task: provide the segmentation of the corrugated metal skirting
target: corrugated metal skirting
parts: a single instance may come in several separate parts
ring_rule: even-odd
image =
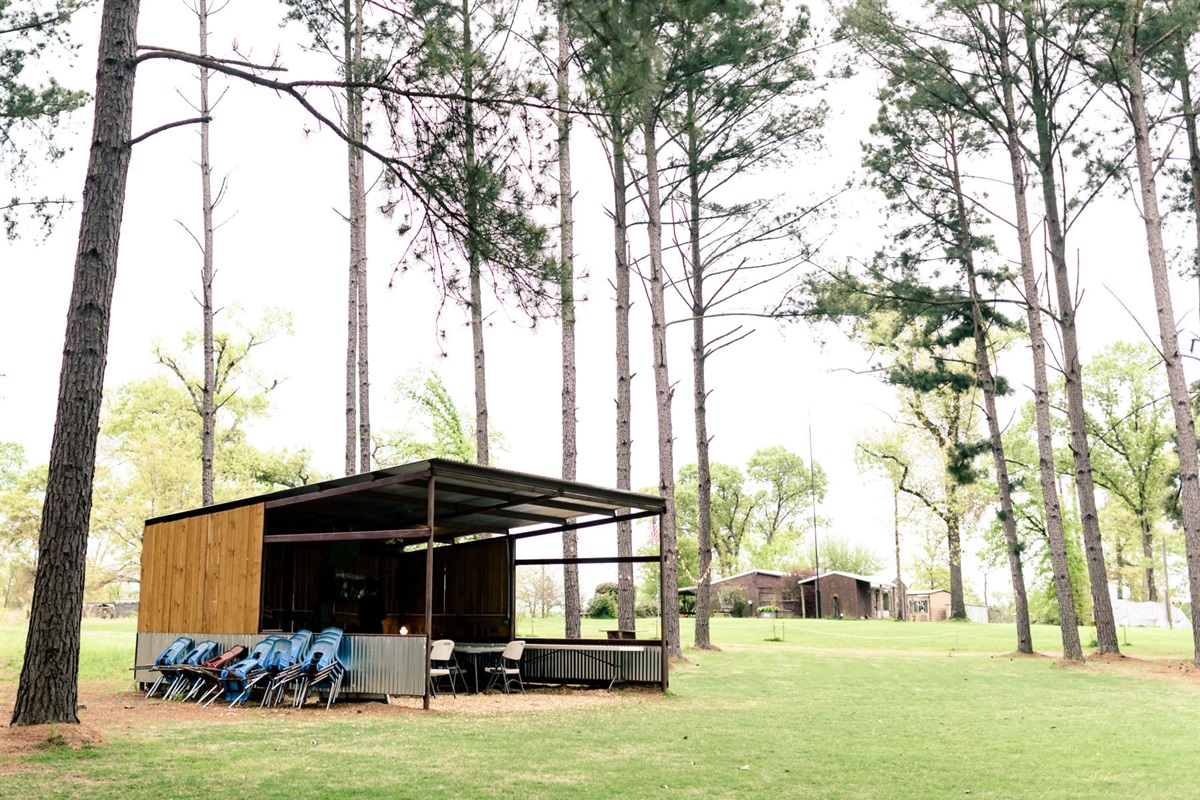
[[[595,657],[596,653],[558,649],[553,645],[536,645],[530,642],[526,647],[521,667],[523,677],[536,681],[560,683],[608,683],[614,677],[614,664],[619,658],[623,679],[629,683],[645,683],[656,684],[661,682],[661,646],[646,646],[642,652],[624,652],[604,654],[603,660]]]
[[[348,667],[342,693],[372,695],[424,695],[424,663],[426,648],[424,636],[364,636],[346,635],[339,655]],[[137,633],[135,664],[141,665],[152,664],[157,656],[179,636],[187,636],[197,642],[210,639],[217,642],[219,652],[241,643],[250,648],[267,635],[171,633]],[[138,670],[135,677],[138,682],[153,682],[157,674],[144,670]]]

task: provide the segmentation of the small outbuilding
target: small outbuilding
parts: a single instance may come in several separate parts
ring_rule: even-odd
[[[818,618],[880,619],[890,616],[893,599],[892,583],[867,576],[841,571],[830,571],[799,580],[801,615],[807,618]]]
[[[785,614],[797,615],[799,611],[798,592],[790,579],[790,573],[758,569],[753,569],[729,577],[712,581],[711,586],[714,612],[753,617],[761,607],[773,607]],[[735,605],[729,598],[733,595],[725,590],[730,587],[737,587],[745,601],[744,605]],[[697,586],[679,588],[679,596],[694,596],[698,590]]]
[[[664,554],[617,557],[615,529],[618,522],[662,515],[666,503],[657,497],[441,459],[433,459],[154,518],[145,522],[136,663],[147,664],[177,636],[216,640],[223,648],[274,632],[342,627],[349,670],[343,692],[369,696],[428,695],[429,648],[433,639],[448,638],[458,642],[499,643],[515,638],[517,566],[605,563],[657,563],[662,570]],[[523,672],[529,680],[553,682],[609,682],[614,668],[624,681],[668,685],[667,652],[660,640],[641,639],[612,659],[597,657],[597,648],[578,647],[586,640],[530,640]],[[578,531],[581,537],[603,537],[607,531],[613,547],[611,557],[518,559],[517,543],[524,538]]]

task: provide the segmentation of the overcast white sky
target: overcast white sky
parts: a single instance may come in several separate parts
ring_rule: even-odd
[[[218,304],[244,306],[248,320],[274,305],[293,311],[296,335],[269,344],[256,359],[259,368],[287,379],[272,395],[273,418],[254,427],[253,440],[261,446],[310,448],[320,469],[338,475],[342,461],[345,336],[346,231],[338,213],[346,210],[345,148],[331,133],[316,128],[293,102],[260,89],[233,85],[214,116],[212,159],[216,176],[228,175],[229,193],[219,213],[230,217],[215,240]],[[757,448],[780,444],[807,457],[810,416],[816,457],[830,475],[830,493],[820,512],[832,521],[832,532],[890,553],[892,504],[886,485],[858,474],[853,461],[854,442],[887,423],[890,392],[863,374],[869,358],[832,331],[822,331],[823,347],[806,326],[763,323],[752,337],[717,356],[710,365],[710,426],[713,460],[742,466]],[[186,330],[198,328],[198,249],[176,220],[197,226],[200,208],[196,132],[185,128],[155,136],[135,148],[128,187],[106,381],[110,388],[156,372],[150,341],[178,342]],[[0,242],[0,440],[20,441],[34,463],[48,458],[78,220],[69,212],[47,241]],[[391,222],[376,213],[369,220],[372,410],[375,428],[403,426],[393,387],[396,379],[418,365],[438,369],[462,409],[474,408],[469,329],[463,312],[449,308],[442,322],[448,338],[438,342],[433,284],[417,269],[389,284],[402,251]],[[611,230],[605,211],[610,185],[603,153],[580,124],[574,140],[577,270],[588,273],[579,294],[579,479],[603,485],[614,483],[614,383]],[[546,475],[560,472],[560,332],[552,320],[534,330],[491,302],[487,335],[490,418],[507,442],[495,465]],[[1107,198],[1096,206],[1071,239],[1081,261],[1080,339],[1086,356],[1113,340],[1142,338],[1136,320],[1157,337],[1143,228],[1130,199]],[[860,143],[875,113],[872,77],[832,85],[826,97],[833,108],[826,153],[800,159],[792,170],[761,177],[764,191],[824,195],[857,170]],[[277,27],[275,7],[238,0],[210,24],[212,52],[228,52],[235,38],[242,52],[269,61],[275,52],[296,76],[327,70],[320,60],[299,51],[297,31]],[[632,326],[634,371],[634,486],[654,485],[657,473],[648,305],[636,287]],[[137,78],[135,133],[193,114],[176,92],[196,93],[192,70],[160,61],[143,65]],[[676,467],[695,461],[691,393],[690,327],[671,328],[670,368],[677,385],[674,413]],[[860,192],[843,199],[829,253],[867,255],[881,243],[874,196]],[[195,50],[194,19],[182,3],[144,3],[139,36],[143,43]],[[77,198],[82,182],[91,110],[73,120],[75,153],[38,175],[40,186]],[[87,86],[94,69],[94,21],[80,20],[80,56],[68,84]],[[1195,283],[1179,281],[1174,300],[1184,330],[1197,330]],[[1000,368],[1021,391],[1004,414],[1025,401],[1028,367],[1021,347]],[[974,557],[968,559],[969,580],[980,590]],[[1004,576],[991,575],[992,591]]]

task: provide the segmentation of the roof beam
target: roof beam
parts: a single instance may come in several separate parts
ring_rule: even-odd
[[[273,535],[263,536],[263,545],[286,543],[369,540],[406,539],[419,539],[426,540],[430,537],[428,527],[416,528],[364,531],[316,532]]]
[[[357,493],[376,488],[387,486],[414,482],[427,479],[429,475],[429,470],[421,470],[415,472],[398,475],[389,475],[371,480],[353,483],[317,491],[300,494],[268,501],[264,504],[266,509],[272,509],[302,503],[311,502],[344,495]]]

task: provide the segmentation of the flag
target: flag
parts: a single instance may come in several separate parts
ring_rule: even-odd
[[[659,544],[659,536],[658,517],[656,516],[651,518],[650,525],[650,542],[655,545]]]

